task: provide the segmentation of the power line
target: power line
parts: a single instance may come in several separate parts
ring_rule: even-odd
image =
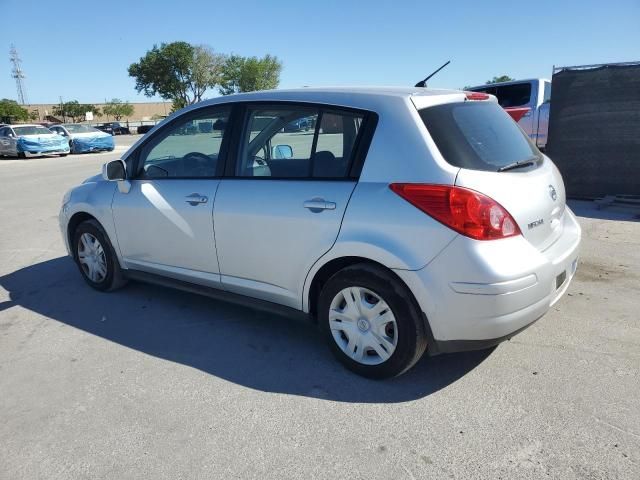
[[[12,69],[12,77],[15,78],[18,97],[19,102],[23,105],[27,104],[28,101],[25,84],[25,75],[21,65],[22,61],[13,43],[10,48],[10,60],[13,66]]]

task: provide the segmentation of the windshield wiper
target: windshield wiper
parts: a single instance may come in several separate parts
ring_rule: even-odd
[[[496,171],[501,172],[502,172],[520,168],[522,168],[533,165],[536,163],[536,159],[527,159],[529,160],[520,161],[511,163],[501,167]]]

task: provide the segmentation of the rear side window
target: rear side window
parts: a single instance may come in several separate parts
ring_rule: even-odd
[[[496,96],[499,104],[504,108],[513,107],[520,107],[528,105],[531,99],[531,83],[528,82],[522,83],[506,85],[495,85],[484,87],[472,88],[471,91],[484,92]]]
[[[305,105],[272,105],[266,107],[262,106],[248,109],[243,138],[241,142],[240,154],[236,167],[236,177],[266,177],[283,179],[304,178],[318,178],[333,179],[348,178],[355,150],[356,141],[360,133],[364,115],[359,113]]]
[[[441,153],[448,163],[457,167],[477,170],[496,171],[501,167],[517,162],[540,158],[540,153],[518,126],[505,111],[493,102],[482,102],[469,101],[462,103],[450,103],[427,108],[420,110],[420,116]]]
[[[543,103],[545,103],[550,102],[551,96],[551,83],[549,82],[544,82],[544,84]]]

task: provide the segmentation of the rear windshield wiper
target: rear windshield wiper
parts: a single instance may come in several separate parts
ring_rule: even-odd
[[[520,168],[522,168],[533,165],[536,163],[536,159],[527,159],[529,160],[525,160],[511,163],[501,167],[496,171],[501,172],[502,172]]]

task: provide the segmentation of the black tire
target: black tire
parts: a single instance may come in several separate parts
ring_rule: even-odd
[[[65,157],[69,154],[59,154],[60,157]]]
[[[427,347],[427,337],[423,317],[412,294],[400,279],[384,268],[373,264],[361,263],[344,268],[332,276],[324,285],[318,299],[318,318],[319,324],[332,351],[341,363],[357,374],[374,379],[382,379],[397,376],[407,371],[420,359]],[[376,365],[367,365],[356,361],[349,357],[338,345],[332,334],[329,322],[329,312],[333,299],[344,289],[349,287],[361,287],[373,292],[385,301],[390,308],[395,318],[397,326],[397,344],[391,356],[385,361]]]
[[[26,159],[26,153],[24,152],[18,152],[17,155],[18,158],[21,159]]]
[[[100,224],[95,220],[91,219],[80,223],[73,234],[72,247],[73,257],[77,265],[84,280],[93,288],[100,291],[109,291],[118,289],[126,284],[126,279],[123,274],[111,243],[106,233]],[[102,248],[106,262],[107,274],[99,281],[95,281],[90,278],[85,268],[80,262],[78,253],[81,240],[81,236],[86,233],[94,237],[100,244]]]

